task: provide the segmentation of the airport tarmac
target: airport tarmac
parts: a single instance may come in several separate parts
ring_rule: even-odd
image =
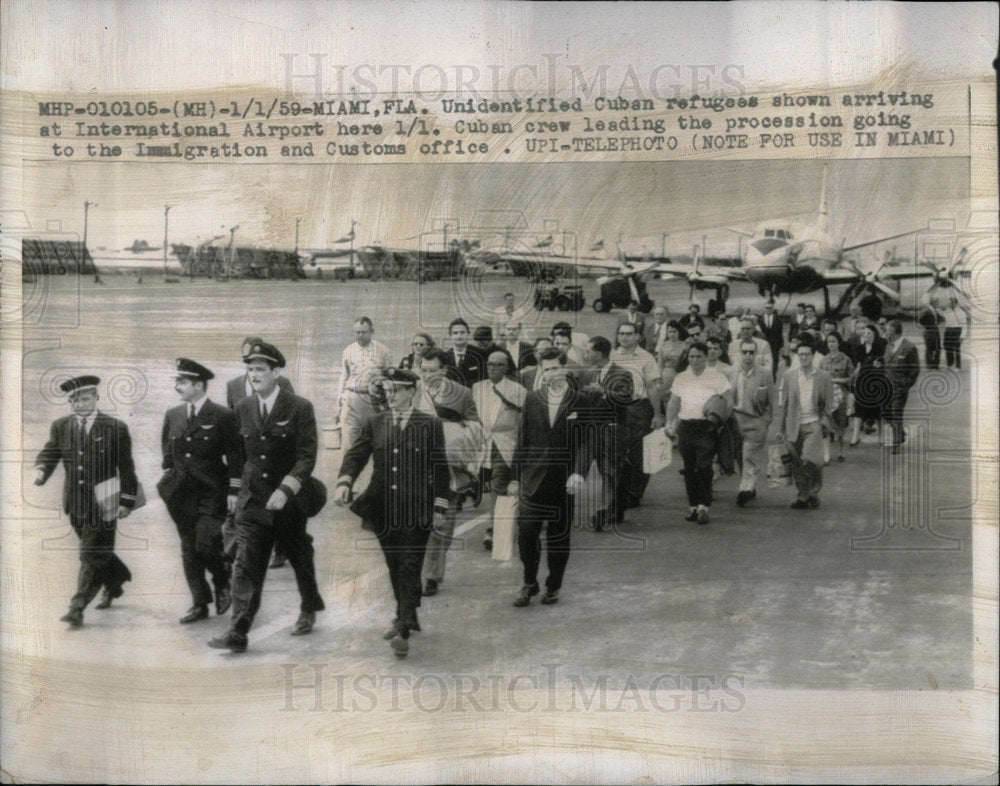
[[[974,359],[996,349],[986,330],[967,341],[964,369],[923,372],[907,408],[908,442],[897,457],[868,437],[826,468],[819,510],[792,511],[793,490],[758,485],[758,498],[745,509],[735,508],[736,478],[718,481],[710,526],[687,524],[680,459],[653,477],[643,503],[616,530],[595,534],[582,514],[572,532],[572,552],[558,605],[511,606],[521,581],[519,560],[495,561],[481,544],[490,500],[463,512],[439,595],[424,599],[408,659],[397,661],[381,635],[395,611],[381,552],[354,515],[330,503],[310,524],[326,608],[311,636],[290,637],[299,602],[291,567],[270,570],[246,654],[211,651],[205,642],[228,626],[218,617],[183,627],[176,622],[190,605],[174,527],[156,494],[163,412],[176,403],[171,363],[178,354],[194,357],[217,372],[209,397],[224,401],[224,379],[242,372],[238,351],[244,335],[260,334],[284,351],[295,390],[314,402],[321,434],[317,476],[333,488],[341,455],[329,430],[340,350],[352,340],[351,321],[363,312],[375,320],[376,336],[401,358],[413,330],[428,328],[438,338],[454,313],[487,315],[505,291],[526,292],[527,283],[513,279],[436,283],[202,282],[165,285],[55,279],[35,298],[38,313],[24,317],[22,522],[5,522],[3,666],[7,717],[30,718],[47,736],[20,740],[18,759],[3,765],[23,778],[159,782],[410,780],[564,780],[587,764],[592,776],[617,783],[641,778],[680,745],[713,755],[722,739],[749,764],[739,775],[752,781],[779,774],[767,728],[791,728],[820,712],[846,736],[877,733],[871,707],[912,695],[905,717],[932,717],[935,697],[976,685],[974,534],[971,505],[994,493],[974,456],[996,450],[975,441],[994,427],[974,405],[983,382]],[[53,420],[68,410],[52,392],[52,379],[70,372],[103,376],[101,408],[129,424],[138,473],[150,502],[119,525],[118,550],[135,575],[122,597],[107,611],[87,610],[83,627],[72,631],[58,621],[75,586],[78,544],[60,510],[61,470],[42,488],[31,487],[28,469]],[[943,743],[915,749],[903,766],[920,773],[954,772],[969,764],[969,752]],[[611,335],[619,312],[598,315],[588,307],[579,313],[543,312],[544,331],[566,316],[587,334]],[[687,308],[687,285],[654,282],[649,294],[677,315]],[[845,760],[848,750],[815,750],[816,773],[866,765]],[[563,769],[540,770],[532,746],[564,749]],[[731,306],[761,303],[754,290],[734,287]],[[176,771],[150,771],[146,762],[161,761],[173,750]],[[783,708],[790,692],[804,696],[793,713]],[[412,769],[399,770],[400,750],[412,752]],[[904,330],[923,352],[914,324]],[[591,476],[584,500],[597,493]],[[597,285],[584,282],[590,302]]]

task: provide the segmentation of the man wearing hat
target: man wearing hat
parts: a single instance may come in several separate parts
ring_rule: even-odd
[[[135,505],[138,486],[131,449],[131,440],[126,424],[97,410],[99,377],[87,375],[70,379],[60,385],[61,391],[67,394],[73,413],[52,423],[49,439],[35,461],[35,485],[44,485],[61,460],[64,467],[63,508],[80,540],[80,564],[77,589],[71,600],[68,613],[61,618],[75,628],[82,625],[84,609],[103,587],[104,593],[96,608],[105,609],[123,593],[122,584],[132,579],[129,569],[114,552],[117,519],[127,517]],[[106,482],[117,477],[119,494],[109,490]]]
[[[240,375],[229,380],[226,387],[227,397],[227,407],[235,412],[236,403],[255,394],[249,379],[249,375],[245,372]],[[254,345],[262,343],[263,339],[251,336],[244,339],[241,349],[241,356],[246,363],[246,357]],[[286,562],[286,556],[276,542],[273,559],[270,565],[271,568],[279,568],[284,566]],[[294,387],[288,378],[282,375],[278,377],[278,386],[290,393],[294,393]]]
[[[158,484],[158,490],[180,534],[183,572],[192,595],[192,606],[179,621],[185,624],[205,619],[213,596],[205,577],[206,570],[211,576],[215,591],[216,614],[222,615],[229,609],[231,602],[229,575],[223,554],[221,527],[226,514],[234,512],[243,464],[242,444],[236,415],[230,410],[207,399],[207,384],[215,375],[202,365],[188,358],[176,358],[175,388],[183,403],[166,412],[161,439],[165,474]]]
[[[351,511],[362,518],[365,528],[374,530],[384,554],[396,603],[396,618],[385,636],[397,657],[405,658],[408,653],[410,633],[420,630],[416,612],[421,596],[421,571],[430,530],[442,528],[447,509],[450,479],[441,419],[413,407],[417,376],[409,370],[390,368],[381,377],[389,409],[367,419],[362,426],[358,438],[344,455],[334,497],[335,504],[344,505],[349,501],[353,484],[371,458],[373,469],[369,485],[351,505]]]
[[[245,458],[236,506],[237,552],[234,565],[232,592],[233,614],[231,630],[209,642],[209,646],[241,652],[247,648],[249,630],[260,605],[263,584],[274,542],[282,546],[294,568],[301,600],[300,615],[292,631],[293,636],[311,633],[315,620],[315,614],[325,608],[316,583],[312,538],[306,531],[308,496],[313,486],[311,475],[316,462],[318,438],[313,406],[308,400],[281,389],[277,383],[286,360],[277,348],[265,342],[254,342],[245,357],[249,379],[256,394],[239,402],[236,407]]]

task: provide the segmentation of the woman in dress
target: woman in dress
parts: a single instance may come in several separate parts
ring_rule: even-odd
[[[832,430],[825,445],[826,460],[829,461],[830,444],[835,440],[839,446],[838,461],[843,462],[845,458],[845,432],[848,426],[848,412],[849,386],[854,370],[854,365],[851,359],[844,351],[845,344],[838,333],[832,332],[826,339],[828,354],[819,360],[819,368],[829,373],[834,386],[834,395],[830,413],[830,425]]]
[[[667,325],[665,334],[656,347],[655,354],[661,370],[661,377],[663,385],[664,397],[668,395],[674,378],[677,374],[676,365],[688,346],[683,339],[684,330],[677,321],[671,320]]]
[[[881,438],[881,425],[882,411],[890,393],[890,389],[881,366],[886,341],[880,337],[871,323],[867,323],[859,329],[860,341],[856,354],[857,366],[853,383],[854,405],[853,431],[850,446],[856,446],[860,440],[860,431],[863,425],[867,434],[876,430],[874,424],[878,424],[878,433]]]

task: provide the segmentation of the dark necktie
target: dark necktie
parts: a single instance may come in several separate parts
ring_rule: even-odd
[[[187,424],[189,428],[193,421],[194,417],[194,405],[189,403],[188,408],[187,420]]]
[[[266,405],[267,404],[262,402],[261,410],[262,414],[262,421],[266,421],[267,418],[269,413]]]
[[[398,437],[401,435],[403,419],[403,414],[398,412],[395,416],[394,424],[394,428],[396,436]]]
[[[86,426],[87,418],[82,416],[79,421],[79,438],[81,443],[85,441],[87,436],[87,430]]]

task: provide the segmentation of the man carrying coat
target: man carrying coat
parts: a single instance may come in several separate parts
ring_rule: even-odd
[[[265,342],[254,343],[244,359],[255,395],[238,402],[236,411],[245,455],[235,518],[237,550],[233,571],[233,612],[231,628],[228,632],[209,641],[209,646],[241,652],[247,649],[249,631],[260,605],[263,585],[273,544],[279,541],[293,566],[301,599],[300,614],[291,635],[303,635],[312,632],[316,612],[325,609],[316,581],[312,538],[305,530],[312,489],[311,474],[316,463],[318,438],[313,405],[307,400],[278,387],[279,369],[285,367],[285,359],[277,348]]]
[[[902,323],[898,320],[891,320],[887,325],[886,343],[883,359],[884,372],[891,388],[889,400],[884,412],[884,418],[893,431],[893,453],[898,454],[905,439],[903,427],[903,416],[910,388],[916,383],[920,370],[919,353],[915,345],[902,337]]]
[[[404,658],[408,655],[410,632],[421,631],[416,612],[421,596],[421,570],[431,528],[440,529],[447,511],[450,479],[441,419],[413,407],[417,375],[407,370],[391,368],[383,372],[382,384],[388,405],[388,410],[369,417],[362,425],[358,438],[344,456],[334,496],[335,503],[342,506],[350,500],[353,484],[371,458],[373,467],[370,483],[350,506],[351,511],[362,518],[364,527],[375,532],[386,561],[396,604],[396,617],[385,636],[397,657]]]
[[[185,578],[192,595],[192,606],[180,620],[183,625],[206,619],[213,595],[205,576],[206,570],[211,576],[215,591],[216,614],[223,615],[231,605],[229,574],[223,552],[221,527],[226,514],[234,512],[242,474],[243,454],[237,418],[233,411],[207,399],[207,384],[215,375],[201,364],[186,358],[176,358],[175,388],[183,404],[166,411],[161,438],[164,474],[157,487],[178,530]]]
[[[123,594],[122,584],[132,579],[129,569],[114,552],[117,520],[128,516],[135,505],[138,486],[131,449],[131,441],[127,425],[97,410],[99,377],[87,375],[70,379],[59,386],[67,396],[74,414],[58,419],[51,426],[49,439],[36,459],[34,485],[41,486],[47,481],[61,460],[64,467],[63,508],[80,540],[80,565],[76,592],[71,599],[69,612],[60,619],[74,627],[82,626],[84,609],[103,587],[104,591],[98,609],[109,608],[113,600]]]

